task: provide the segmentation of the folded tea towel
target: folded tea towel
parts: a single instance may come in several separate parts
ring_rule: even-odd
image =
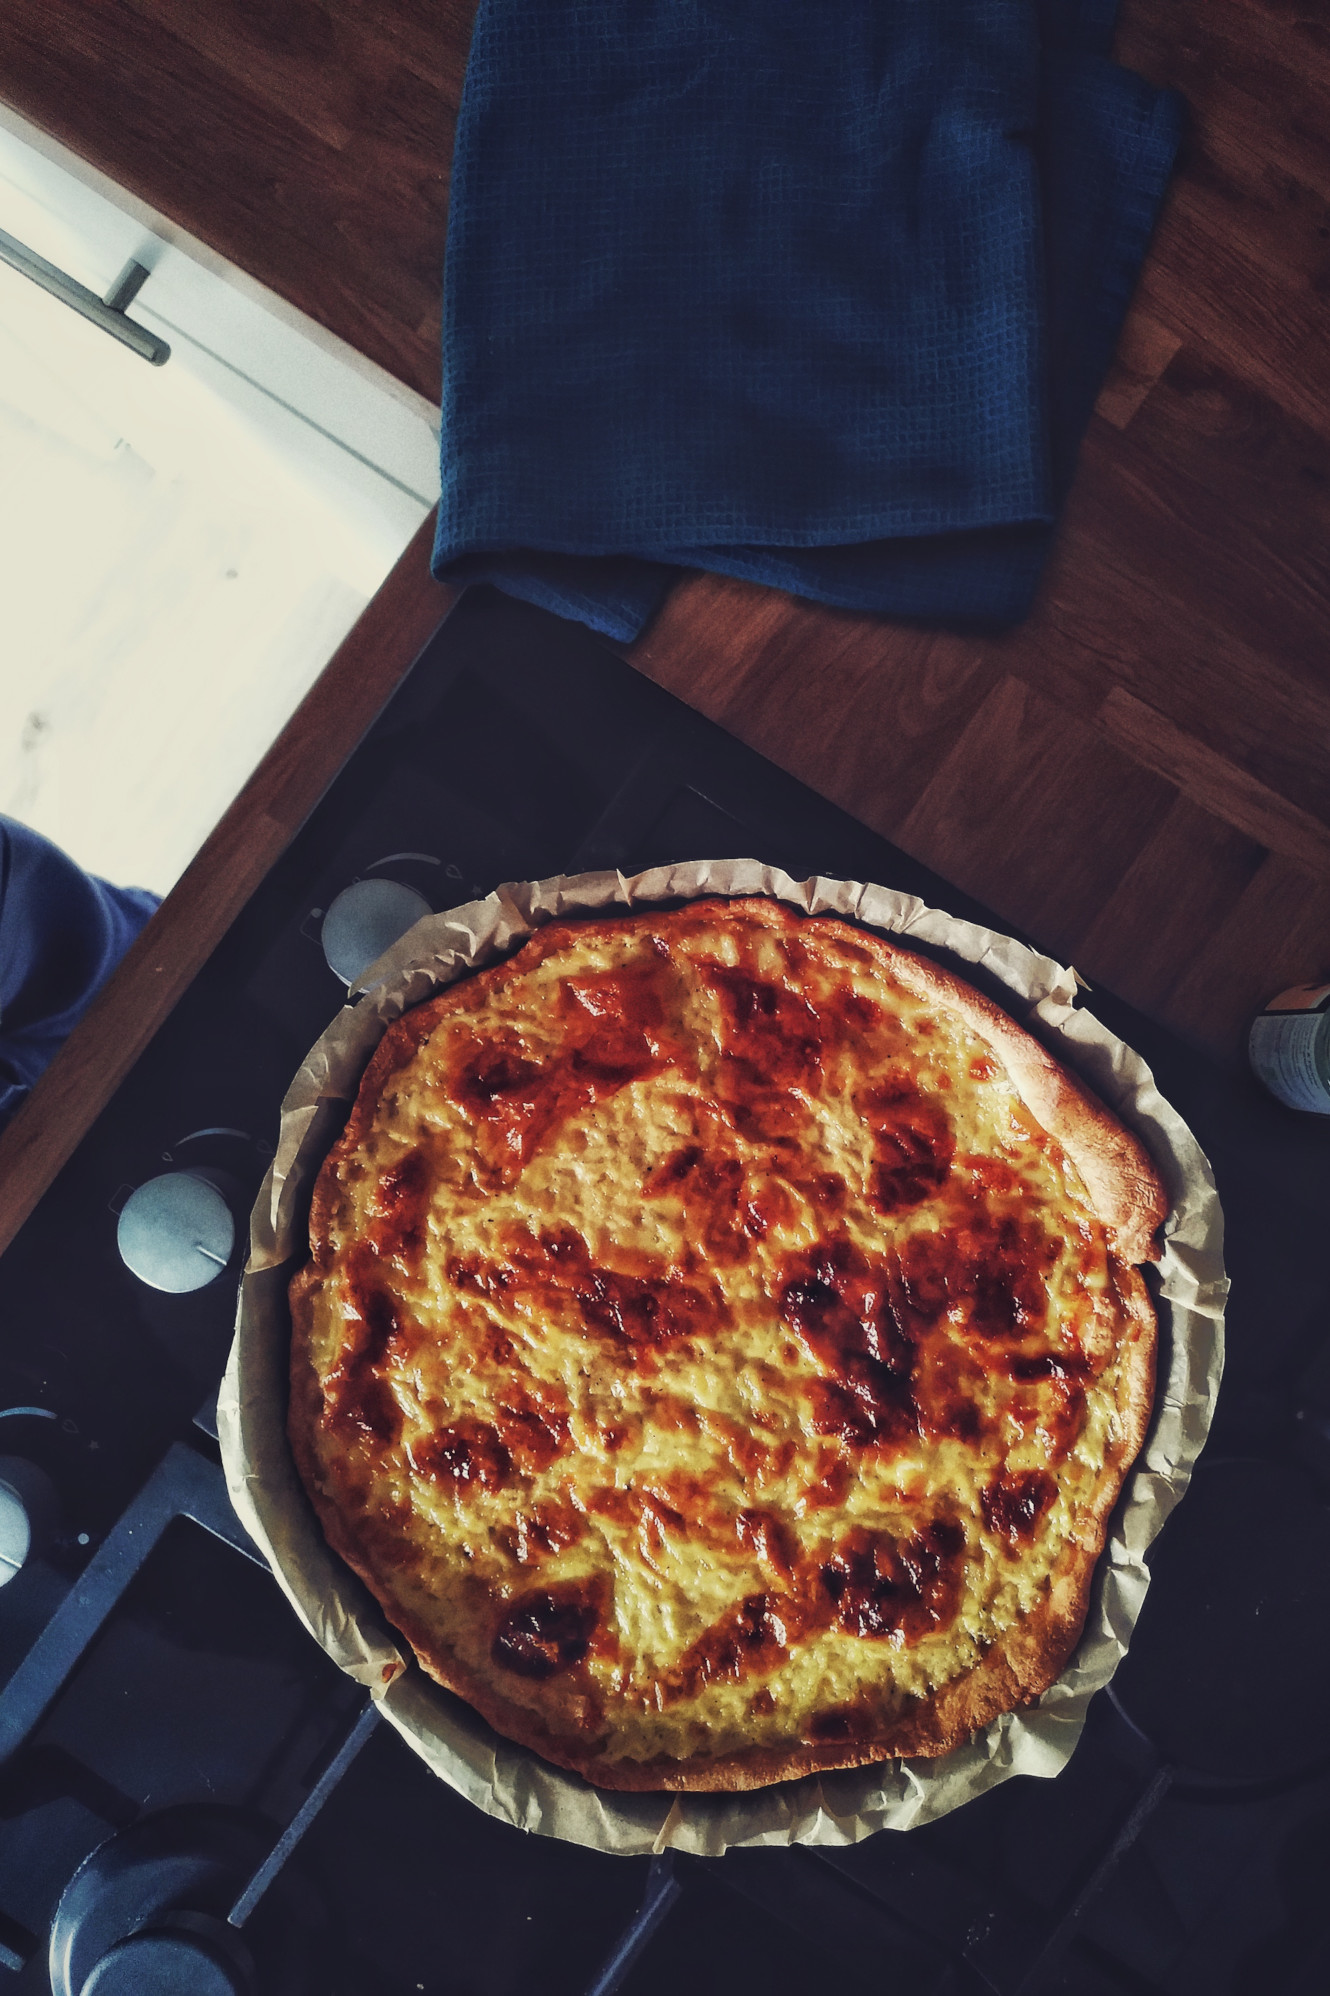
[[[744,576],[826,603],[947,623],[1009,625],[1028,610],[1095,397],[1109,363],[1179,143],[1182,104],[1108,60],[1117,0],[515,0],[480,0],[457,134],[446,259],[442,484],[433,572],[450,582],[485,580],[625,641],[636,635],[683,564]]]
[[[147,890],[117,887],[86,873],[52,843],[15,819],[0,815],[0,1127],[14,1112],[158,905],[159,897]]]

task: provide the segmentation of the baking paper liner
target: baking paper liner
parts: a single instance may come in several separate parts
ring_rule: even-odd
[[[713,1856],[732,1846],[854,1843],[883,1828],[905,1830],[942,1815],[1013,1775],[1055,1776],[1072,1756],[1092,1695],[1106,1684],[1124,1653],[1149,1583],[1143,1554],[1185,1489],[1209,1428],[1222,1370],[1222,1217],[1210,1167],[1186,1125],[1160,1095],[1144,1062],[1078,1005],[1076,973],[1018,943],[880,886],[818,877],[799,882],[777,869],[748,860],[678,864],[628,878],[608,871],[500,887],[489,897],[421,921],[370,968],[300,1068],[283,1103],[278,1149],[252,1216],[250,1257],[240,1292],[236,1334],[219,1401],[219,1433],[228,1485],[237,1511],[306,1627],[343,1670],[366,1685],[388,1719],[443,1780],[490,1815],[527,1830],[626,1855],[674,1849]],[[1162,1296],[1159,1377],[1148,1442],[1126,1484],[1095,1579],[1084,1633],[1066,1670],[1035,1705],[999,1717],[960,1748],[937,1760],[901,1760],[805,1777],[743,1794],[621,1794],[598,1789],[500,1737],[467,1704],[428,1679],[357,1577],[330,1551],[297,1474],[285,1432],[290,1325],[286,1283],[307,1250],[307,1213],[314,1180],[383,1032],[402,1012],[468,972],[505,956],[550,919],[581,911],[628,909],[705,896],[768,895],[811,913],[832,913],[927,947],[962,971],[977,968],[999,981],[1009,1011],[1033,1030],[1145,1141],[1172,1199],[1157,1287]]]

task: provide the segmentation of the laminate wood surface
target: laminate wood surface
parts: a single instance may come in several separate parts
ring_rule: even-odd
[[[1188,98],[1189,134],[1111,374],[1098,402],[1052,562],[1032,616],[996,640],[930,634],[799,605],[738,582],[698,575],[676,590],[631,655],[636,665],[991,906],[1006,920],[1227,1063],[1239,1060],[1248,1015],[1280,985],[1330,974],[1330,15],[1295,0],[1126,0],[1116,52],[1124,62]]]
[[[1086,438],[1073,491],[1035,611],[1018,631],[985,640],[817,608],[736,580],[687,576],[628,656],[634,665],[1099,980],[1223,1060],[1237,1061],[1247,1014],[1279,984],[1330,974],[1330,16],[1311,0],[1125,0],[1116,52],[1125,63],[1188,98],[1189,134],[1115,363]],[[437,397],[440,285],[449,162],[473,0],[95,0],[0,0],[0,98],[417,390]],[[317,691],[284,739],[296,764],[302,725],[315,769],[322,706]],[[90,1021],[77,1073],[66,1061],[65,1097],[89,1087]],[[268,808],[242,797],[226,821],[242,845],[245,814]],[[112,986],[99,1030],[121,1018]],[[165,918],[151,951],[168,954]]]
[[[101,0],[0,0],[0,98],[124,187],[436,403],[439,397],[440,294],[449,163],[476,0]]]

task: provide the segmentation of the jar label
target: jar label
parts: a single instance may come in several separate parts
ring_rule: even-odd
[[[1309,1012],[1323,1012],[1330,1008],[1330,982],[1318,985],[1302,985],[1293,987],[1279,994],[1267,1003],[1265,1011],[1270,1013]]]
[[[1330,1074],[1327,1070],[1327,1056],[1330,1039],[1330,1015],[1311,1009],[1270,1011],[1254,1020],[1249,1035],[1249,1054],[1255,1074],[1278,1099],[1295,1109],[1330,1114]]]

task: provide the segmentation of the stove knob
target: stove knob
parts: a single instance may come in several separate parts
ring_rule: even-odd
[[[235,1243],[236,1229],[233,1214],[221,1191],[204,1176],[193,1172],[170,1172],[148,1181],[131,1194],[120,1212],[116,1240],[122,1260],[134,1275],[157,1290],[179,1295],[197,1290],[214,1280],[228,1266]]]
[[[328,965],[350,987],[365,969],[397,941],[415,923],[434,911],[420,893],[391,879],[371,877],[354,882],[335,897],[322,921],[321,942]]]
[[[58,1509],[55,1488],[47,1474],[36,1465],[21,1458],[0,1456],[0,1588],[14,1578],[32,1554],[41,1552],[55,1525]]]
[[[135,1934],[109,1949],[83,1982],[77,1996],[251,1996],[252,1984],[237,1962],[228,1960],[222,1949],[210,1946],[206,1938],[182,1932],[147,1932]]]

